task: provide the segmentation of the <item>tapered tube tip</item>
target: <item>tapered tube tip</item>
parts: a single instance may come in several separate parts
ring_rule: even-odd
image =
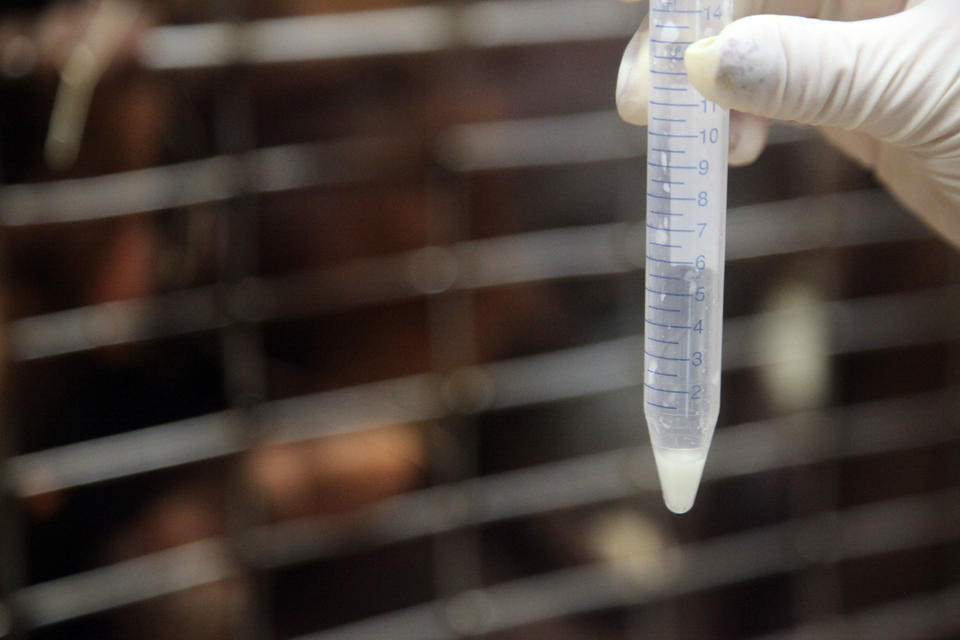
[[[706,459],[706,453],[694,450],[690,451],[664,450],[654,449],[655,460],[665,504],[670,511],[679,514],[688,512],[694,504],[700,483]]]

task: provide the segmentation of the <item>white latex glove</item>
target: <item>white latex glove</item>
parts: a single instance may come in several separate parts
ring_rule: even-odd
[[[770,118],[820,126],[828,140],[860,162],[873,169],[881,182],[908,208],[953,243],[960,246],[960,0],[736,0],[736,15],[750,15],[729,25],[718,36],[698,41],[689,47],[684,60],[692,83],[708,99],[739,112],[731,112],[731,164],[747,164],[756,158],[764,147]],[[647,124],[649,37],[645,23],[625,51],[618,82],[617,104],[623,119],[636,124]],[[761,10],[794,15],[751,15]]]

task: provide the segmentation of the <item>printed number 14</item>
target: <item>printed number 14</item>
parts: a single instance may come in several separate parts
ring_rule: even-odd
[[[712,19],[716,19],[718,20],[723,18],[723,14],[722,5],[718,5],[714,7],[712,12],[709,5],[705,6],[703,10],[705,14],[708,21]]]

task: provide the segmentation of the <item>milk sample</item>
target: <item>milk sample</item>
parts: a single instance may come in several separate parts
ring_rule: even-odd
[[[707,450],[694,449],[686,450],[666,449],[654,448],[656,464],[665,504],[670,511],[679,514],[685,513],[691,509],[695,500],[705,463]]]

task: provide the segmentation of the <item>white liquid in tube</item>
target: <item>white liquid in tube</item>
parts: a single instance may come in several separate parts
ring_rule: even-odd
[[[693,505],[719,412],[729,113],[701,96],[687,79],[683,59],[686,48],[692,42],[718,33],[732,18],[732,0],[653,0],[650,5],[651,62],[648,140],[644,406],[665,503],[674,513],[686,513]]]
[[[700,451],[668,450],[655,451],[656,465],[661,484],[664,501],[668,509],[675,513],[684,513],[692,509],[699,486],[707,455],[700,455]]]

